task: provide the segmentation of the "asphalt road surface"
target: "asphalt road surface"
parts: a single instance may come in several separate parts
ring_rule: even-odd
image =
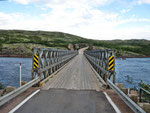
[[[14,113],[115,113],[115,111],[107,100],[103,92],[98,92],[94,90],[76,90],[58,89],[51,89],[47,90],[43,90],[37,94],[28,101]]]

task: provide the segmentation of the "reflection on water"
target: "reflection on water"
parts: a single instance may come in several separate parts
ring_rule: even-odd
[[[150,58],[127,58],[126,60],[118,59],[116,61],[116,70],[117,74],[116,79],[117,82],[121,82],[124,83],[125,87],[132,87],[126,81],[126,80],[125,76],[128,75],[133,78],[135,82],[139,83],[141,79],[142,80],[145,82],[150,84]],[[4,84],[6,86],[13,86],[18,87],[19,85],[19,72],[20,66],[19,68],[19,63],[22,63],[22,80],[27,81],[27,82],[31,80],[31,75],[32,59],[30,58],[2,58],[1,56],[0,61],[0,83]]]

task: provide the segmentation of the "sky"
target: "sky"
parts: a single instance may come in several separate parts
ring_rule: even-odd
[[[80,36],[91,39],[105,40],[120,39],[146,39],[150,40],[150,0],[0,0],[0,29],[12,29],[31,30],[56,31],[68,33]]]

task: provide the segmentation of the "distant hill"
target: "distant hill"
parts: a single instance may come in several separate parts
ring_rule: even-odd
[[[117,50],[116,53],[117,56],[134,57],[143,56],[150,56],[150,41],[146,40],[110,40],[112,41],[104,40],[94,40],[88,39],[81,37],[65,33],[57,32],[36,31],[31,31],[17,30],[0,30],[0,55],[6,55],[31,56],[32,54],[32,48],[36,47],[55,48],[62,49],[66,49],[68,48],[68,44],[74,44],[72,45],[79,44],[81,48],[82,47],[86,45],[89,45],[92,50],[93,45],[95,49],[104,49],[102,48],[109,49],[115,49]]]

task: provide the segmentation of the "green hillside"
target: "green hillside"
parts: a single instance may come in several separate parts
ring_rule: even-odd
[[[135,40],[120,40],[104,41],[98,41],[92,44],[95,45],[98,47],[112,48],[116,49],[117,53],[116,51],[117,56],[126,56],[131,57],[140,56],[138,57],[146,56],[150,56],[150,41],[148,40],[137,40],[133,39]]]
[[[100,49],[104,48],[109,49],[116,49],[117,51],[117,56],[150,56],[150,41],[146,40],[111,40],[113,41],[92,40],[69,34],[65,33],[58,32],[54,32],[36,31],[32,31],[14,30],[0,30],[0,55],[14,55],[31,56],[32,54],[32,48],[37,47],[53,48],[64,49],[68,49],[68,44],[70,43],[74,45],[77,44],[81,47],[85,46],[85,44],[88,44],[92,50],[93,45],[95,47],[93,48]]]
[[[74,43],[72,44],[79,42],[83,40],[83,38],[76,36],[68,34],[57,32],[53,32],[35,31],[30,31],[12,30],[1,30],[0,33],[0,54],[2,55],[6,54],[19,55],[31,56],[32,52],[32,48],[36,47],[40,48],[39,47],[49,48],[47,47],[62,49],[67,49],[69,43]]]

